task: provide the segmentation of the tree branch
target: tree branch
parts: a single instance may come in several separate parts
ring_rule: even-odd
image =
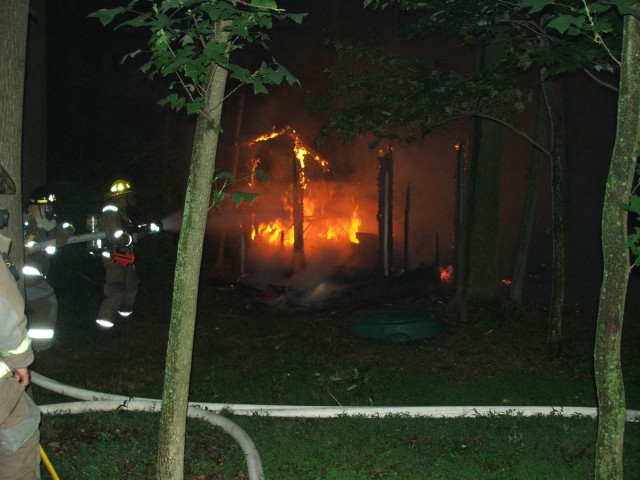
[[[510,130],[527,141],[535,148],[548,157],[551,158],[551,154],[549,150],[535,140],[526,133],[507,122],[495,116],[479,112],[461,112],[463,111],[457,113],[470,117],[480,118],[487,120],[492,121]]]
[[[618,92],[618,88],[611,84],[603,81],[601,80],[596,76],[588,69],[583,69],[583,72],[599,85],[617,93]]]

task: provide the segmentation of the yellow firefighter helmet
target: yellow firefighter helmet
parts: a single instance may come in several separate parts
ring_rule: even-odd
[[[114,181],[108,192],[105,196],[108,198],[112,198],[127,194],[134,193],[131,183],[126,180],[121,179]]]

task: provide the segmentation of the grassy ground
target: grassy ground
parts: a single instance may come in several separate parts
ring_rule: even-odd
[[[358,338],[349,334],[349,318],[371,305],[354,304],[308,311],[268,308],[256,300],[256,293],[206,278],[202,280],[191,386],[191,400],[209,402],[314,405],[537,405],[596,406],[592,370],[593,317],[568,311],[564,321],[565,355],[554,360],[545,356],[546,320],[543,309],[477,311],[470,323],[461,324],[430,295],[412,297],[411,302],[438,310],[452,328],[432,339],[403,343],[388,343]],[[399,417],[388,418],[286,419],[255,417],[233,417],[255,441],[268,479],[363,479],[386,478],[421,479],[583,479],[592,477],[596,423],[590,419],[550,417],[528,418],[513,416],[465,419],[414,419]],[[140,270],[143,281],[135,317],[123,325],[116,335],[104,336],[95,332],[92,319],[100,301],[100,270],[70,248],[57,267],[56,285],[60,302],[59,327],[55,347],[37,354],[36,371],[59,381],[88,389],[159,399],[161,393],[172,283],[160,265],[141,260]],[[153,479],[157,415],[119,412],[112,414],[90,414],[44,417],[41,440],[62,479]],[[202,421],[190,420],[187,447],[186,478],[203,480],[247,478],[243,455],[230,438]],[[629,408],[640,408],[639,371],[634,356],[638,346],[638,321],[632,318],[626,323],[623,356]],[[640,478],[640,426],[628,423],[625,446],[626,478]],[[36,402],[45,404],[68,400],[34,386]]]

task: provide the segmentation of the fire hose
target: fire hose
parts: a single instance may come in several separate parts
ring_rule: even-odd
[[[67,240],[66,244],[74,244],[79,243],[90,242],[106,238],[105,232],[97,232],[93,233],[88,233],[70,236]],[[25,246],[25,253],[28,254],[43,250],[49,247],[56,247],[56,238],[36,243],[34,245],[29,247]]]
[[[127,410],[132,411],[159,412],[162,401],[153,399],[129,397],[85,390],[79,388],[66,385],[33,372],[31,376],[32,383],[54,392],[67,396],[86,401],[78,402],[70,402],[38,406],[43,414],[67,414],[103,411]],[[249,436],[240,426],[223,416],[190,402],[187,413],[190,418],[200,418],[220,428],[236,440],[246,457],[249,480],[265,480],[261,461],[255,445]]]
[[[73,235],[68,238],[65,245],[90,242],[100,240],[106,238],[106,233],[101,231],[97,231],[88,233]],[[35,243],[32,245],[25,245],[25,254],[29,254],[43,250],[49,247],[56,247],[57,242],[56,238]],[[136,226],[135,232],[147,230],[147,233],[153,233],[161,231],[162,227],[162,222],[157,223],[143,224]]]
[[[59,477],[48,457],[41,444],[40,443],[39,448],[41,459],[50,475],[53,480],[59,480]]]
[[[234,415],[278,417],[283,418],[337,418],[343,416],[352,416],[372,418],[383,418],[390,415],[400,415],[412,417],[447,418],[474,418],[493,415],[550,416],[597,418],[598,408],[590,407],[536,406],[389,406],[385,407],[268,405],[189,402],[188,416],[203,419],[220,427],[237,441],[246,455],[250,480],[263,480],[264,476],[260,459],[254,443],[241,427],[217,413],[224,411]],[[127,409],[139,411],[160,411],[161,400],[123,396],[87,390],[61,383],[33,372],[31,381],[36,385],[56,393],[85,401],[39,406],[44,414],[79,413],[89,411],[113,411],[117,409]],[[640,410],[626,410],[626,418],[627,422],[640,422]]]

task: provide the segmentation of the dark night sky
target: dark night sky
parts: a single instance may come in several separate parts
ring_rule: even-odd
[[[50,0],[47,4],[49,178],[52,183],[91,188],[95,195],[85,200],[87,206],[101,203],[101,189],[120,176],[132,179],[140,191],[141,201],[153,206],[153,192],[158,189],[161,158],[171,163],[174,177],[186,179],[193,121],[155,104],[165,94],[163,82],[152,82],[136,71],[134,62],[119,63],[124,54],[144,44],[129,32],[114,32],[85,15],[105,3]],[[565,98],[569,114],[568,178],[569,182],[568,223],[568,271],[567,304],[596,305],[601,273],[601,256],[599,248],[600,209],[611,150],[616,98],[579,76],[572,79]],[[303,87],[277,87],[270,96],[247,95],[240,136],[244,141],[278,126],[292,125],[310,145],[325,119],[305,106],[305,95],[322,89],[323,70],[334,58],[322,44],[329,33],[378,35],[381,39],[393,30],[394,18],[370,12],[363,16],[360,0],[335,2],[333,12],[326,2],[309,2],[311,16],[301,27],[289,26],[273,33],[273,55],[299,78]],[[465,132],[445,130],[434,133],[423,146],[393,146],[396,166],[396,233],[402,232],[405,184],[412,182],[414,214],[412,221],[412,266],[434,261],[436,233],[444,255],[448,249],[452,231],[455,152],[453,146]],[[319,152],[334,165],[335,180],[348,198],[361,204],[364,231],[375,232],[375,155],[367,150],[367,138],[353,144],[329,143]],[[505,134],[505,164],[502,185],[504,199],[501,213],[500,274],[508,276],[514,245],[515,232],[518,225],[530,148],[512,134]],[[548,201],[540,201],[530,265],[532,272],[547,280],[551,256]],[[233,151],[233,127],[238,115],[239,94],[225,104],[223,126],[217,171],[227,167]],[[443,45],[436,52],[452,62],[461,61]],[[541,300],[548,288],[536,289],[531,286],[532,299]],[[175,191],[171,208],[178,210],[182,202],[181,192]],[[543,168],[543,181],[548,182],[548,165]],[[548,186],[541,189],[541,198],[548,198]]]

